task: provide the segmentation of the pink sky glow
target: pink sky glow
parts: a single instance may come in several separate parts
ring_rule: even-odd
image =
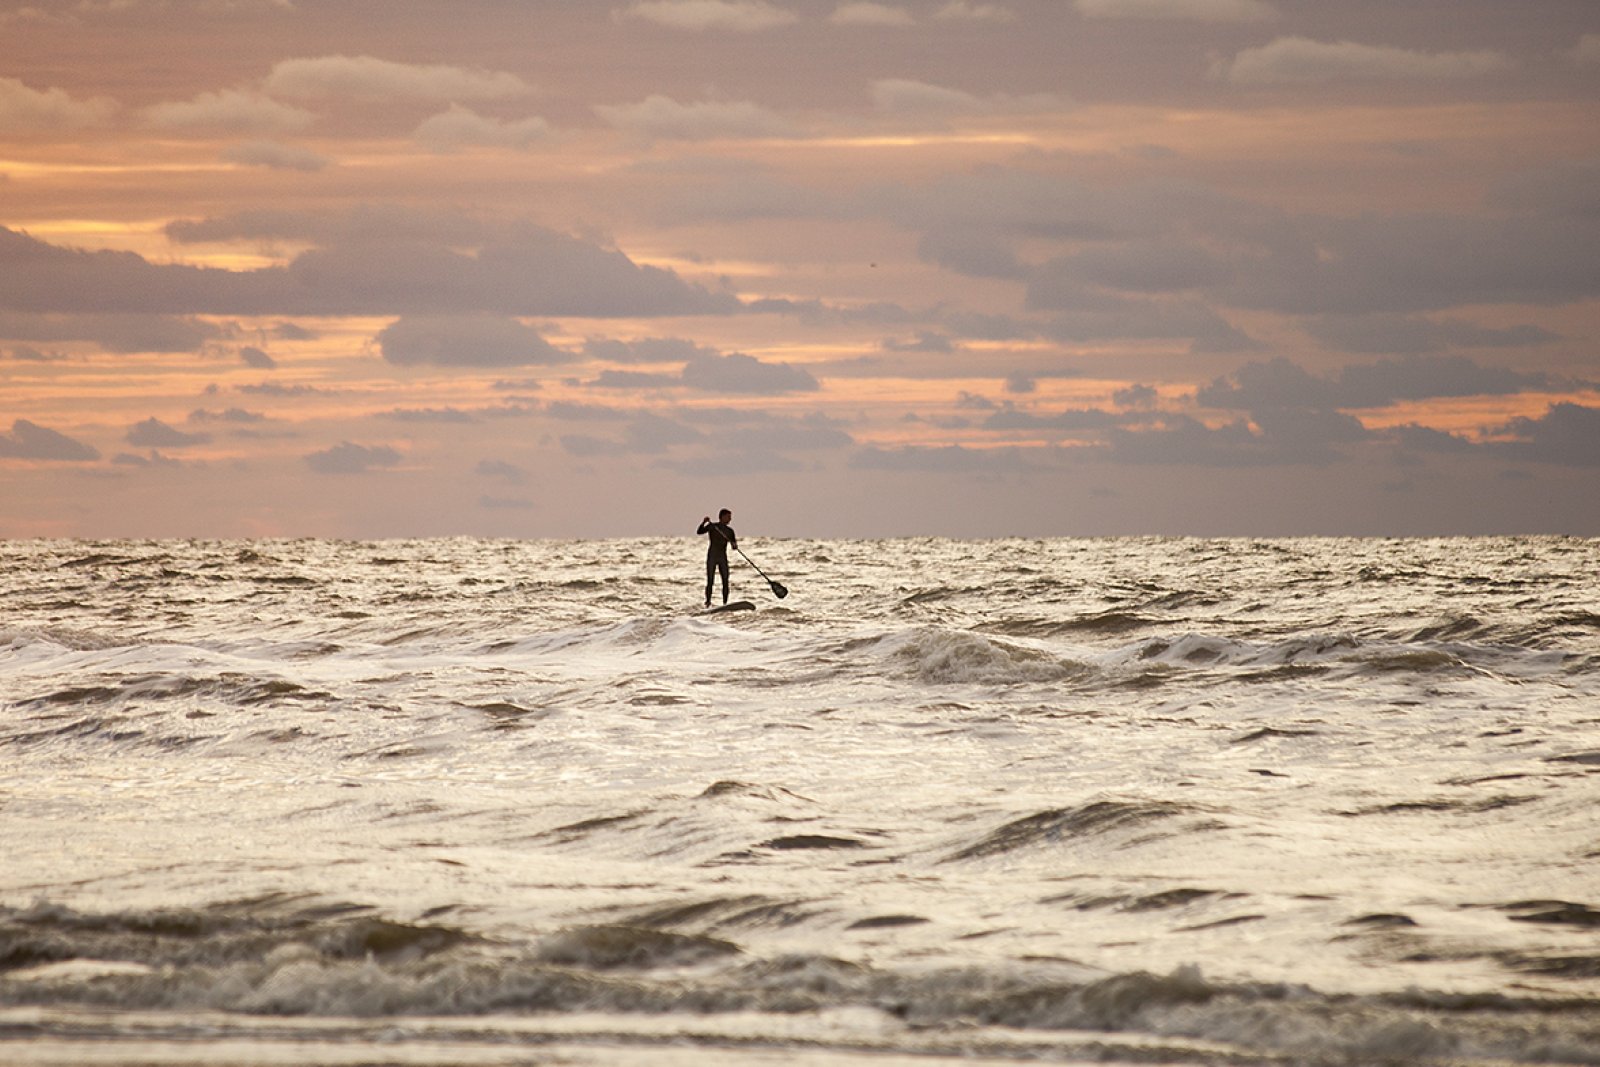
[[[1176,0],[884,0],[610,0],[38,0],[0,6],[0,536],[601,537],[685,532],[722,505],[754,536],[1360,535],[1600,534],[1600,8],[1586,0],[1356,2]]]

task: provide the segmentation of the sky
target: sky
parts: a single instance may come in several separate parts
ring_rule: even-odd
[[[409,0],[0,0],[0,537],[613,537],[685,533],[725,506],[743,537],[1600,535],[1600,7],[1586,0]]]

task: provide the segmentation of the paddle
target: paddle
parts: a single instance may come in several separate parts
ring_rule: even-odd
[[[772,591],[777,598],[782,599],[788,595],[788,589],[777,581],[770,578],[740,549],[735,545],[735,549],[762,577],[768,581]]]

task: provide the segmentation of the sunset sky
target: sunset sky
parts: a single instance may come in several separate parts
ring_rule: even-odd
[[[1587,0],[176,0],[0,2],[0,536],[597,537],[692,532],[702,515],[729,506],[744,537],[1600,533],[1600,4]]]

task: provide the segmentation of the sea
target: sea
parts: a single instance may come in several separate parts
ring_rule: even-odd
[[[11,1065],[688,1065],[1143,1064],[1600,1064],[1600,540],[1571,538],[810,540],[745,538],[732,592],[755,610],[705,613],[703,538],[620,540],[0,541],[0,1063]]]

